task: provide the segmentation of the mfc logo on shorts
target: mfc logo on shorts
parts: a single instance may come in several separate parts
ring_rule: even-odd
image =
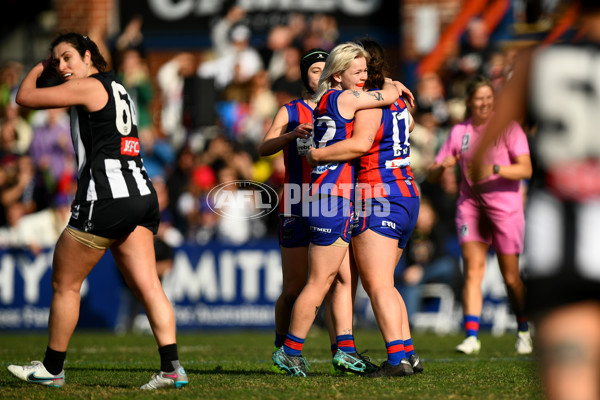
[[[128,138],[121,138],[121,154],[131,156],[135,156],[139,155],[140,150],[139,139],[135,138],[131,138],[127,137]]]
[[[468,236],[469,233],[468,226],[467,224],[462,224],[459,229],[461,238],[462,237],[464,237]]]

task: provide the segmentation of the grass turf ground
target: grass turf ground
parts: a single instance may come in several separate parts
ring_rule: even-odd
[[[533,356],[518,356],[514,350],[514,335],[497,337],[481,334],[482,348],[480,355],[468,356],[454,352],[454,346],[462,340],[462,335],[437,336],[432,334],[414,334],[413,339],[415,348],[423,361],[426,372],[411,377],[370,379],[352,376],[335,376],[330,374],[331,358],[327,333],[314,326],[305,344],[303,354],[311,364],[311,370],[317,376],[306,378],[297,378],[272,374],[270,370],[273,335],[269,332],[182,332],[178,334],[179,356],[190,378],[190,384],[182,389],[164,389],[152,392],[142,392],[137,388],[148,381],[159,368],[159,356],[152,337],[141,335],[116,336],[112,333],[77,331],[71,341],[66,366],[66,386],[56,389],[26,383],[12,376],[6,368],[10,363],[25,364],[32,360],[42,360],[46,344],[46,334],[0,332],[0,399],[136,399],[159,398],[196,399],[382,399],[400,398],[429,400],[440,399],[543,399]],[[378,363],[386,359],[385,349],[378,330],[357,330],[355,336],[359,351],[367,349],[372,360]]]

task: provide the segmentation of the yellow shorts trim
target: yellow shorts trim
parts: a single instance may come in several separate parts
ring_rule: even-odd
[[[344,241],[340,236],[333,244],[332,242],[331,246],[332,246],[345,248],[349,246],[349,242]]]
[[[71,237],[80,243],[90,248],[104,251],[108,249],[115,239],[111,239],[102,237],[75,229],[68,225],[65,230]]]

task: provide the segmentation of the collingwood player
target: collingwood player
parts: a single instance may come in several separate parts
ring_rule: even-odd
[[[600,141],[598,137],[600,92],[600,4],[597,0],[580,0],[581,29],[586,34],[576,42],[556,44],[529,50],[520,57],[512,77],[498,99],[497,112],[488,127],[475,166],[481,168],[483,151],[492,144],[510,119],[523,120],[528,112],[537,124],[532,150],[535,168],[533,184],[529,191],[526,218],[525,265],[528,310],[536,326],[535,344],[539,354],[541,375],[548,399],[600,399],[600,289]]]
[[[48,320],[48,344],[43,362],[35,361],[26,366],[10,365],[8,370],[22,380],[53,387],[61,387],[65,384],[64,362],[68,345],[77,323],[80,310],[80,290],[84,280],[109,247],[126,282],[143,305],[159,348],[161,363],[160,372],[140,389],[187,386],[188,378],[178,359],[173,309],[163,290],[157,274],[153,240],[159,224],[159,212],[156,192],[144,168],[140,152],[135,107],[123,85],[115,77],[114,72],[104,72],[107,64],[93,41],[79,33],[67,33],[57,37],[50,46],[51,58],[33,67],[23,81],[17,94],[16,101],[22,106],[34,109],[70,107],[71,121],[71,133],[78,170],[78,184],[70,221],[58,240],[55,248],[52,269],[53,296]],[[36,80],[52,71],[64,82],[56,86],[41,88],[36,87]]]

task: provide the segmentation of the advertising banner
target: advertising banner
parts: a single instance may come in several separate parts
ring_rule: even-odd
[[[51,281],[51,270],[53,251],[49,250],[34,255],[27,251],[15,250],[0,250],[0,329],[46,329],[50,304],[52,296]],[[112,327],[116,320],[116,310],[118,310],[121,290],[124,284],[110,253],[106,253],[84,282],[81,291],[81,299],[80,316],[78,326],[100,328]]]
[[[176,249],[173,269],[163,278],[163,286],[174,307],[178,329],[221,328],[269,328],[274,326],[274,304],[281,290],[281,263],[277,240],[237,247],[214,244],[203,246],[186,246]],[[13,329],[46,329],[51,297],[51,274],[52,250],[35,255],[25,251],[12,251],[0,250],[0,330]],[[119,315],[142,307],[131,308],[131,294],[123,280],[109,251],[99,262],[85,281],[81,291],[81,309],[78,327],[114,329]]]
[[[163,286],[174,307],[178,328],[274,327],[274,305],[281,291],[282,278],[280,253],[277,241],[273,240],[240,247],[236,246],[211,245],[207,247],[195,246],[184,246],[176,251],[173,271],[163,279]]]
[[[186,245],[175,249],[173,269],[162,278],[163,287],[174,308],[178,330],[274,328],[274,306],[282,288],[281,261],[277,240],[273,239],[240,246],[235,246],[212,243],[206,246]],[[52,249],[35,255],[27,251],[0,250],[0,330],[45,330],[52,296],[51,283]],[[106,253],[82,285],[79,328],[108,329],[123,332],[133,328],[149,331],[149,325],[141,307],[125,284],[110,253]],[[483,285],[484,302],[481,318],[481,328],[499,334],[516,327],[515,321],[506,298],[506,293],[495,257],[490,257]],[[444,332],[460,330],[462,317],[459,301],[450,294],[448,307],[429,310],[426,303],[414,328]],[[359,326],[376,326],[368,297],[360,285],[355,302],[355,323]],[[439,293],[428,293],[429,297],[441,298]],[[446,314],[440,323],[440,313]]]

